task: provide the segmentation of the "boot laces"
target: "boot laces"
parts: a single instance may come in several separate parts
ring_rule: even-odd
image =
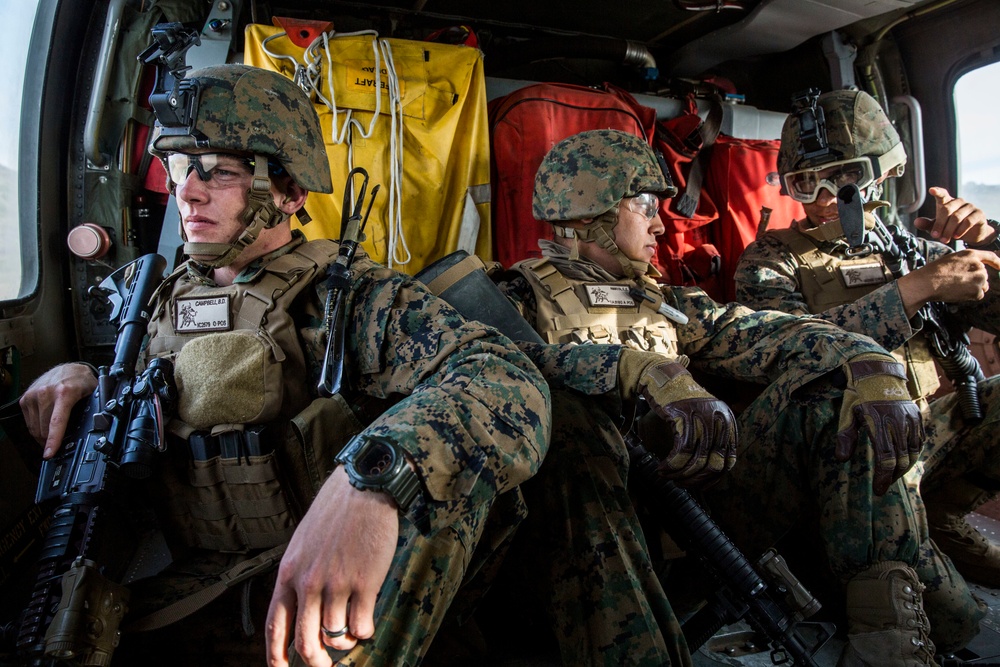
[[[924,584],[918,583],[914,584],[907,582],[902,591],[906,598],[903,606],[913,615],[907,621],[907,626],[916,631],[915,635],[911,637],[910,641],[914,651],[914,656],[918,656],[929,665],[934,664],[935,647],[929,636],[929,620],[924,610],[922,602],[922,594],[925,589]]]

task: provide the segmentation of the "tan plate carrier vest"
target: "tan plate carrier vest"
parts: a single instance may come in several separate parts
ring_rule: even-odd
[[[816,241],[794,228],[767,231],[785,245],[798,262],[800,289],[811,313],[819,313],[831,308],[855,301],[894,279],[879,253],[856,259],[839,258],[823,252]],[[926,403],[926,398],[934,393],[940,385],[936,366],[928,345],[922,333],[918,334],[891,353],[907,368],[908,389],[913,400],[923,407]],[[853,267],[868,266],[878,264],[884,279],[878,283],[849,287],[844,277]]]
[[[293,317],[297,312],[295,301],[337,255],[338,244],[326,240],[304,243],[270,262],[252,283],[227,286],[208,286],[180,280],[187,270],[186,264],[173,272],[158,290],[149,330],[148,356],[175,359],[185,345],[206,333],[178,333],[174,328],[176,299],[229,297],[231,330],[252,331],[270,344],[273,364],[281,378],[281,391],[268,391],[264,412],[278,416],[265,425],[223,424],[196,432],[179,419],[172,419],[167,429],[174,435],[154,483],[154,504],[171,540],[179,540],[184,546],[227,552],[246,553],[265,550],[222,575],[218,583],[132,624],[129,630],[148,630],[167,625],[189,614],[221,594],[226,588],[275,567],[298,521],[335,464],[334,458],[346,442],[364,428],[342,396],[312,399],[307,384],[308,373],[302,344]],[[253,430],[260,430],[267,444],[261,455],[217,456],[195,461],[190,444],[195,436],[238,441]],[[360,252],[353,268],[363,271],[370,261]],[[225,386],[214,399],[226,401]]]
[[[583,343],[620,344],[631,348],[657,352],[672,357],[677,356],[677,335],[673,324],[656,310],[663,301],[663,296],[654,284],[644,284],[644,291],[653,301],[644,301],[639,306],[592,306],[587,295],[587,286],[612,285],[635,286],[634,281],[622,280],[606,283],[590,283],[567,278],[546,258],[522,261],[517,267],[529,282],[535,294],[537,303],[537,321],[534,328],[548,343]]]

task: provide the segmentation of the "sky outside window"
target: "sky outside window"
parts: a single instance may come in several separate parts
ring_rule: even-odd
[[[0,301],[14,299],[21,295],[22,241],[19,219],[18,185],[18,162],[22,93],[25,68],[37,3],[30,0],[0,0],[0,13],[4,18],[5,35],[0,42],[0,60],[4,65],[0,70],[0,100],[0,131],[5,139],[0,142]],[[37,248],[32,248],[31,252],[37,252]]]
[[[1000,219],[1000,122],[997,111],[1000,106],[1000,63],[994,63],[963,75],[955,85],[954,94],[958,132],[959,196],[981,208],[990,219]]]

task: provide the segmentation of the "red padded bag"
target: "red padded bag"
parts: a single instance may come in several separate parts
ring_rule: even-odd
[[[631,133],[650,141],[655,124],[655,110],[641,105],[627,92],[605,83],[604,90],[567,84],[543,83],[530,85],[490,102],[488,107],[491,145],[491,170],[495,256],[505,267],[526,258],[540,256],[537,239],[553,237],[549,223],[535,220],[532,211],[532,198],[536,170],[547,153],[557,142],[582,131],[600,129],[615,129]]]
[[[743,251],[757,236],[763,206],[770,209],[768,229],[787,228],[793,220],[805,217],[802,205],[790,197],[782,195],[778,186],[767,183],[768,174],[777,171],[777,157],[780,144],[779,140],[746,140],[720,135],[712,148],[708,170],[705,181],[705,189],[718,208],[718,219],[711,224],[711,238],[721,257],[720,281],[722,289],[716,300],[731,301],[735,295],[733,277],[736,266]]]

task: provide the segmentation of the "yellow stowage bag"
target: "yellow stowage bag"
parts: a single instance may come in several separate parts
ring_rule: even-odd
[[[402,235],[411,257],[406,263],[401,243],[397,239],[395,252],[389,245],[390,141],[392,134],[384,59],[380,61],[382,93],[379,118],[370,139],[353,132],[353,163],[349,162],[347,142],[334,144],[333,112],[314,95],[313,100],[325,136],[335,191],[334,195],[310,194],[306,205],[313,222],[301,228],[308,238],[339,238],[345,183],[351,166],[365,168],[371,177],[368,192],[377,184],[382,186],[367,226],[364,247],[374,260],[412,275],[442,256],[461,248],[488,261],[493,259],[489,201],[489,146],[482,53],[476,48],[387,38],[399,81],[403,121],[403,178],[401,187]],[[347,108],[367,131],[375,108],[375,89],[373,35],[333,37],[329,42],[338,126],[343,126]],[[284,58],[274,58],[263,49],[261,41],[283,31],[276,27],[251,23],[246,29],[245,64],[280,72],[293,79],[295,65]],[[266,43],[271,54],[290,56],[302,65],[304,52],[283,35]],[[322,72],[321,92],[329,99],[329,68],[322,49],[318,58]]]

